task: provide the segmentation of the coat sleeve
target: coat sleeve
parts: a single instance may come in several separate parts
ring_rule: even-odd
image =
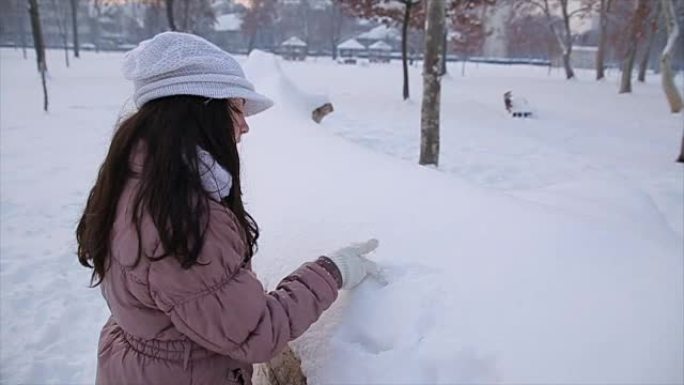
[[[186,270],[182,269],[175,258],[166,258],[152,263],[149,272],[150,292],[157,306],[169,316],[175,327],[189,338],[207,349],[246,363],[266,362],[278,353],[287,343],[301,335],[330,306],[337,296],[337,283],[324,267],[315,263],[306,263],[282,280],[274,291],[267,293],[252,271],[242,266],[242,251],[244,246],[238,233],[235,218],[229,212],[212,209],[204,244],[198,264]]]

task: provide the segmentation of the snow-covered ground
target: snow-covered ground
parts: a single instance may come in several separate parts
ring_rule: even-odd
[[[346,294],[295,345],[311,384],[559,383],[682,383],[684,367],[683,241],[684,177],[681,165],[673,163],[682,135],[682,116],[669,115],[655,76],[637,85],[633,95],[617,95],[615,79],[599,84],[580,71],[580,80],[566,83],[559,72],[548,75],[546,68],[469,65],[464,78],[455,64],[444,82],[441,166],[437,170],[418,166],[420,67],[411,68],[412,101],[400,100],[400,65],[342,66],[323,59],[287,64],[263,54],[241,59],[259,89],[276,99],[277,107],[250,120],[251,129],[242,146],[247,206],[262,227],[262,242],[254,267],[269,288],[300,263],[353,241],[377,236],[382,244],[373,257],[383,266],[388,285],[368,281]],[[93,383],[98,333],[109,312],[97,289],[88,289],[89,271],[77,264],[72,233],[130,88],[119,73],[120,55],[87,53],[66,70],[60,52],[50,52],[51,113],[42,113],[41,89],[33,60],[23,60],[19,51],[1,50],[0,59],[0,378],[3,383]],[[528,99],[538,114],[534,120],[513,120],[504,113],[502,94],[509,90]],[[331,99],[336,111],[319,125],[312,122],[307,108],[313,94]]]

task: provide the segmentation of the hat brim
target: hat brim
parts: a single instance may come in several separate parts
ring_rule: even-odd
[[[250,95],[244,97],[245,101],[244,112],[245,116],[251,116],[257,114],[266,110],[273,106],[274,102],[269,98],[265,96],[255,92],[251,92]]]
[[[251,116],[257,114],[266,110],[274,105],[274,103],[270,98],[251,90],[244,88],[227,88],[223,90],[218,90],[217,93],[210,96],[214,98],[239,99],[244,99],[245,103],[243,111],[245,116]],[[210,95],[203,95],[208,96]]]
[[[215,99],[245,99],[244,112],[245,116],[251,116],[264,111],[274,105],[274,102],[267,97],[254,91],[250,83],[245,86],[230,86],[223,82],[214,81],[212,82],[199,82],[201,87],[197,86],[198,82],[193,79],[187,77],[163,80],[153,84],[143,86],[136,90],[135,99],[137,107],[140,107],[148,101],[163,97],[175,95],[195,95]],[[167,82],[167,84],[157,84],[161,82]]]

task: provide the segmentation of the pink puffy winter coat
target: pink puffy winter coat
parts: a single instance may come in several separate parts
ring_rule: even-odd
[[[194,385],[251,384],[252,363],[267,361],[282,349],[286,343],[302,334],[337,297],[338,284],[322,263],[306,263],[282,281],[274,291],[267,293],[249,267],[242,264],[245,247],[234,215],[218,203],[210,201],[209,223],[198,264],[185,271],[173,256],[155,262],[143,256],[137,266],[138,237],[131,218],[133,200],[139,181],[134,177],[128,181],[120,199],[112,232],[111,264],[100,287],[111,311],[111,317],[102,329],[98,350],[97,384]],[[157,231],[148,215],[143,214],[141,225],[141,244],[146,255],[157,256],[161,253]],[[131,168],[141,168],[141,162],[132,160]]]

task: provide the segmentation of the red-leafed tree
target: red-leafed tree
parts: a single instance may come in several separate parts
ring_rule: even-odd
[[[512,57],[541,59],[542,58],[551,59],[560,53],[556,39],[549,32],[548,23],[547,19],[544,15],[531,13],[526,15],[512,18],[508,21],[506,28],[507,38],[507,52]]]
[[[487,14],[488,7],[495,5],[495,0],[450,0],[446,12],[450,34],[449,43],[454,52],[458,53],[464,57],[464,63],[467,58],[477,54],[482,51],[483,44],[489,33],[484,22]],[[445,59],[446,61],[446,52],[444,52]]]
[[[409,99],[408,54],[407,40],[409,28],[423,29],[425,21],[425,10],[421,3],[422,0],[336,0],[343,12],[349,15],[382,22],[391,25],[396,25],[401,24],[402,30],[401,44],[402,48],[403,82],[403,96],[404,100]]]
[[[571,62],[571,56],[573,47],[574,37],[571,28],[571,18],[581,16],[592,10],[591,7],[584,4],[578,9],[570,10],[570,0],[519,0],[516,4],[520,14],[528,14],[531,12],[538,11],[545,15],[547,19],[550,31],[556,39],[561,51],[562,60],[567,79],[571,79],[575,77]],[[559,13],[560,19],[555,17]]]
[[[343,10],[349,15],[377,21],[392,25],[401,25],[402,29],[403,98],[408,99],[409,95],[408,78],[407,37],[409,29],[424,29],[426,22],[425,3],[421,0],[336,0]],[[496,0],[444,0],[445,4],[445,14],[449,27],[454,33],[449,34],[451,38],[451,45],[456,49],[471,49],[481,45],[486,35],[482,20],[485,6],[494,4]],[[446,60],[446,43],[444,49],[442,60]]]

